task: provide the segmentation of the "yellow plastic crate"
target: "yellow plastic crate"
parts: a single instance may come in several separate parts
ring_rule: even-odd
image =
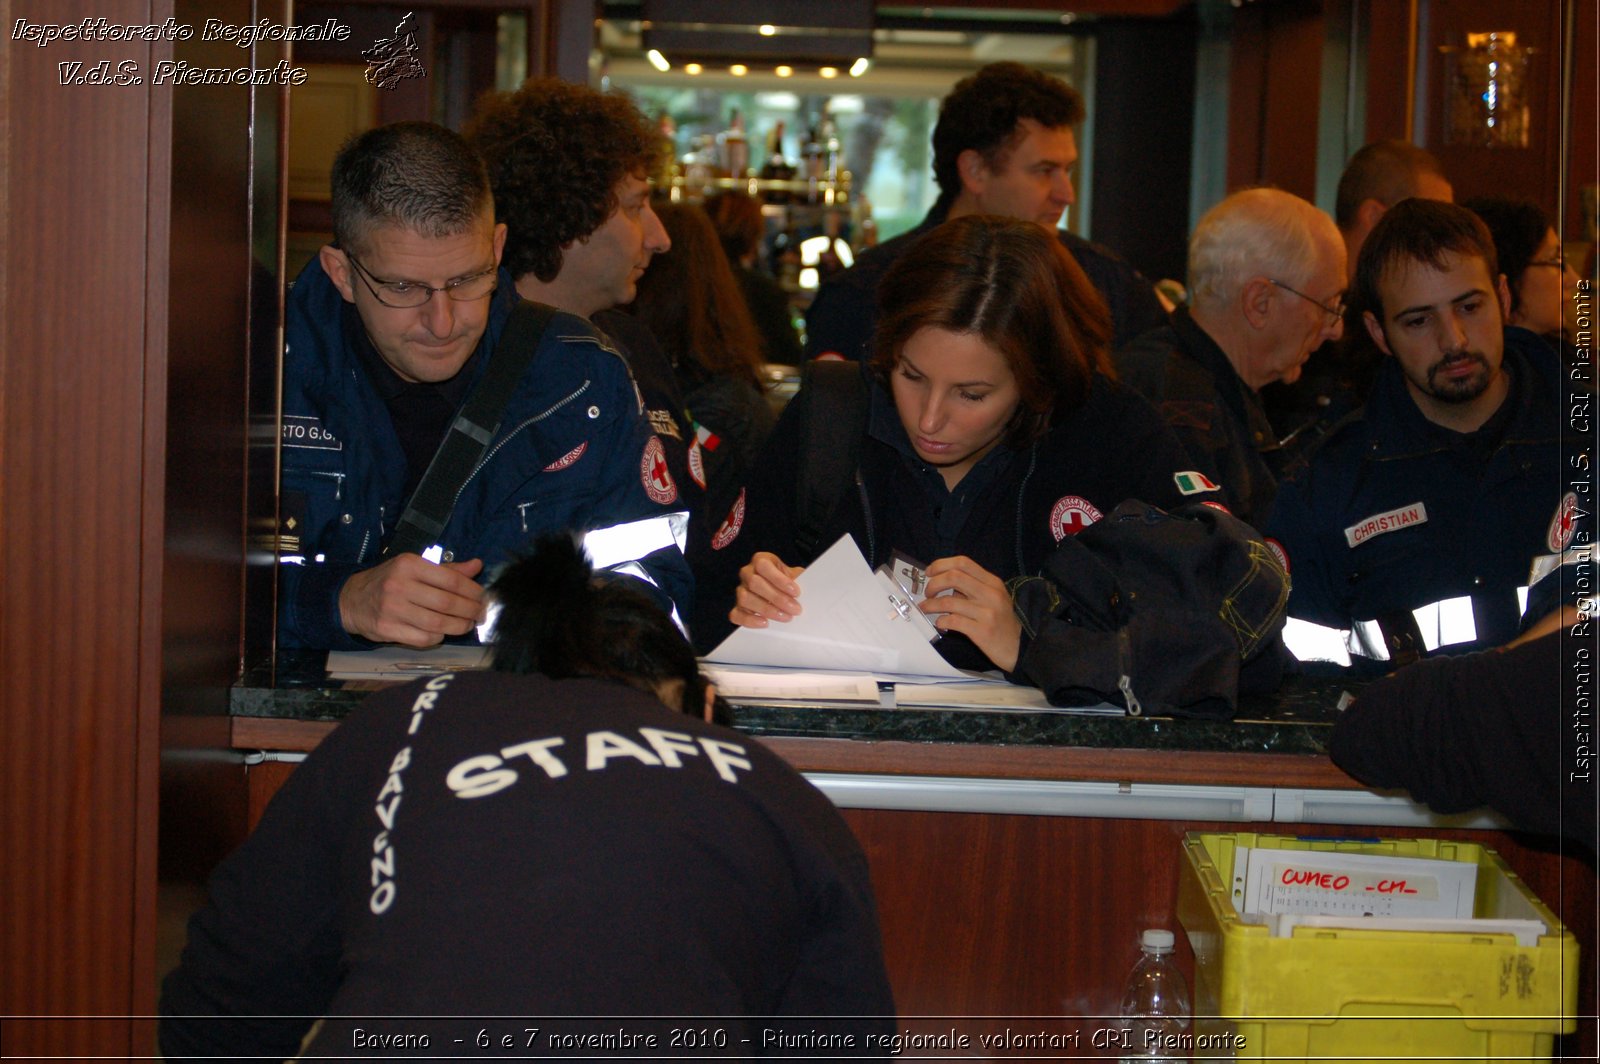
[[[1474,843],[1419,839],[1344,842],[1265,834],[1189,832],[1185,837],[1177,914],[1196,956],[1194,1059],[1234,1056],[1247,1059],[1345,1061],[1534,1059],[1550,1057],[1555,1035],[1576,1030],[1579,950],[1573,936],[1493,850]],[[1530,947],[1518,946],[1511,935],[1297,927],[1291,937],[1273,938],[1265,926],[1244,924],[1230,894],[1235,853],[1239,847],[1437,858],[1478,864],[1474,917],[1542,920],[1550,931]]]

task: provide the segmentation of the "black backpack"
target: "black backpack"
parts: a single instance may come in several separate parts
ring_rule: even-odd
[[[795,482],[795,541],[801,558],[812,559],[830,544],[821,542],[827,521],[853,486],[868,419],[870,387],[863,364],[833,360],[812,360],[803,369],[801,388],[791,403],[801,408],[796,412],[800,426],[798,449],[803,457]]]

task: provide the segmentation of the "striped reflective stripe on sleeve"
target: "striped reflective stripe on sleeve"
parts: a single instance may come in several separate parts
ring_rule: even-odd
[[[584,551],[596,569],[612,569],[626,562],[639,560],[658,550],[675,546],[681,553],[685,547],[689,515],[685,510],[654,517],[590,530],[584,534],[582,544]]]
[[[1423,639],[1425,649],[1431,653],[1441,647],[1473,642],[1477,639],[1472,600],[1468,595],[1442,600],[1416,608],[1412,611]]]
[[[1334,628],[1291,617],[1286,619],[1282,634],[1284,643],[1294,657],[1300,662],[1315,661],[1330,662],[1343,666],[1350,666],[1351,658],[1346,646],[1347,632],[1341,629]]]
[[[1529,586],[1535,585],[1560,567],[1594,561],[1594,544],[1570,547],[1558,554],[1547,554],[1533,558],[1528,579]]]

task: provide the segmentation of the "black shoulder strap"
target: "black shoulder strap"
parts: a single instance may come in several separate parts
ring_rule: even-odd
[[[492,442],[511,395],[531,363],[555,308],[522,300],[513,309],[485,371],[463,405],[406,506],[384,553],[386,557],[419,552],[436,543],[448,522],[460,490]]]
[[[859,362],[827,360],[806,363],[799,400],[805,400],[800,436],[800,459],[795,487],[795,541],[800,553],[797,558],[809,559],[816,556],[827,520],[852,485],[867,424],[869,389]]]

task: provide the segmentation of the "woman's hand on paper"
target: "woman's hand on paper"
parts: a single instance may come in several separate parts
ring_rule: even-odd
[[[1008,673],[1014,669],[1020,652],[1021,622],[1015,611],[1012,598],[1002,580],[964,555],[935,560],[927,569],[926,599],[919,605],[939,630],[964,633],[995,665]]]
[[[745,627],[764,628],[773,620],[787,622],[802,611],[798,598],[800,590],[795,580],[805,567],[787,565],[773,553],[758,551],[740,571],[740,582],[736,594],[736,604],[730,611],[729,618],[734,624]]]

